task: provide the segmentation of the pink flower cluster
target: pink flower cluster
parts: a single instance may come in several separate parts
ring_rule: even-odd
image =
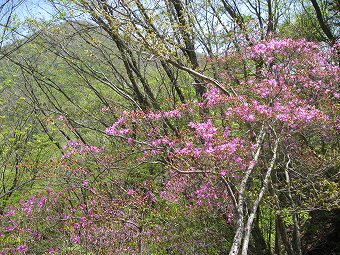
[[[152,120],[160,120],[164,118],[180,118],[181,116],[182,115],[180,110],[176,109],[175,110],[159,112],[150,112],[145,116],[149,119]]]
[[[126,119],[124,117],[120,117],[111,127],[106,128],[106,133],[107,135],[118,136],[123,136],[129,133],[130,131],[130,129],[128,128],[118,129],[118,127],[126,122]]]
[[[225,102],[226,98],[227,97],[223,94],[222,94],[220,89],[213,87],[211,87],[204,95],[204,97],[206,101],[207,107],[213,107],[222,103]]]
[[[200,137],[204,139],[207,142],[211,141],[215,135],[218,129],[215,127],[213,125],[212,121],[209,119],[207,122],[203,123],[198,123],[190,122],[189,125],[191,128],[195,129],[195,133]]]
[[[247,49],[246,57],[254,58],[265,57],[267,62],[273,59],[273,56],[280,54],[280,55],[284,54],[286,57],[290,57],[291,53],[303,54],[307,54],[314,53],[319,49],[318,45],[312,42],[309,42],[305,40],[296,40],[288,38],[289,39],[271,39],[271,40],[256,44]]]
[[[62,157],[65,158],[69,158],[76,154],[80,154],[84,155],[89,154],[100,154],[104,152],[104,147],[99,148],[99,147],[92,145],[86,145],[79,141],[70,140],[66,146],[64,146],[64,149],[67,149],[67,153]]]

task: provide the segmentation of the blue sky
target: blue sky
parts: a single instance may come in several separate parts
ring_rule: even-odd
[[[17,8],[16,13],[21,20],[25,19],[27,17],[39,19],[49,19],[51,16],[52,10],[53,12],[51,5],[45,0],[26,0],[21,6]]]
[[[31,18],[39,20],[43,19],[46,20],[52,19],[53,9],[50,3],[46,0],[25,0],[15,8],[14,13],[15,18],[21,22],[24,22],[27,18]],[[27,32],[23,26],[18,30],[17,28],[13,34],[13,30],[4,30],[4,25],[6,24],[7,18],[8,10],[5,5],[5,8],[1,10],[0,17],[0,49],[5,45],[12,42],[12,36],[19,38],[27,33]],[[15,27],[17,23],[9,24],[9,27]],[[12,0],[14,3],[18,3],[21,0]],[[0,0],[0,4],[2,4],[4,0]],[[10,0],[9,4],[13,4]]]

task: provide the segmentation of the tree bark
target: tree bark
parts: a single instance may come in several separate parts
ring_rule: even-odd
[[[241,182],[238,197],[238,201],[237,208],[235,208],[235,209],[237,213],[237,229],[235,234],[234,237],[231,249],[229,253],[229,255],[238,255],[241,248],[242,242],[244,235],[244,216],[245,196],[246,186],[250,176],[259,158],[262,146],[262,143],[265,137],[266,133],[266,132],[263,127],[262,127],[257,140],[256,147],[257,149],[253,159],[254,163],[250,164]]]
[[[263,182],[262,187],[258,196],[255,202],[254,203],[252,210],[249,217],[248,218],[245,230],[245,234],[243,242],[242,251],[242,255],[247,255],[250,238],[251,231],[253,222],[260,203],[267,189],[271,173],[275,164],[277,156],[277,151],[280,139],[278,137],[275,142],[274,148],[273,151],[273,155],[266,173],[265,178]]]
[[[332,33],[329,27],[329,26],[324,19],[320,8],[317,2],[317,0],[310,0],[313,6],[316,13],[317,19],[320,26],[322,30],[332,45],[336,42],[336,38],[335,37]]]

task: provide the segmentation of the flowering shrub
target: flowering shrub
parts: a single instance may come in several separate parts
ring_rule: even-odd
[[[178,105],[174,115],[167,112],[144,112],[140,111],[124,112],[123,117],[106,130],[107,134],[123,138],[135,149],[144,153],[140,160],[157,161],[167,166],[169,179],[164,187],[163,197],[175,201],[185,198],[189,201],[196,201],[196,205],[209,204],[216,210],[227,211],[229,223],[236,216],[236,232],[230,254],[238,254],[242,245],[243,255],[247,251],[253,222],[260,203],[264,196],[274,167],[285,158],[295,154],[299,146],[306,147],[298,138],[299,134],[307,132],[309,136],[316,138],[321,136],[323,140],[337,134],[339,126],[338,106],[335,102],[339,97],[338,90],[340,67],[331,59],[334,49],[324,50],[317,44],[302,40],[298,41],[290,39],[274,40],[243,47],[240,51],[230,52],[226,58],[219,60],[223,64],[234,65],[232,69],[221,73],[222,78],[233,86],[233,93],[227,94],[212,85],[204,97],[204,102],[190,102]],[[243,209],[248,196],[254,197],[248,206],[252,207],[249,217],[245,217]],[[251,175],[253,180],[263,181],[259,190],[256,186],[247,187]],[[247,190],[253,192],[247,196]]]
[[[157,243],[168,242],[174,238],[171,234],[175,227],[161,224],[177,217],[162,211],[164,204],[177,206],[190,217],[198,216],[202,212],[223,221],[226,226],[233,226],[235,235],[230,250],[230,254],[238,254],[241,249],[247,251],[253,222],[260,204],[263,200],[273,172],[278,171],[291,162],[306,161],[306,152],[311,146],[300,138],[305,132],[316,144],[319,139],[330,140],[339,132],[338,106],[335,102],[338,98],[339,68],[331,59],[331,50],[322,50],[318,44],[288,39],[284,40],[271,40],[236,50],[220,60],[220,65],[233,63],[231,70],[222,70],[220,75],[226,83],[226,87],[233,86],[233,93],[227,94],[210,84],[202,102],[192,101],[177,105],[175,110],[159,111],[124,111],[114,124],[106,129],[106,134],[120,139],[120,147],[115,151],[110,151],[107,146],[103,147],[90,146],[76,141],[69,142],[64,155],[47,174],[55,188],[42,191],[21,202],[18,207],[8,207],[0,219],[3,223],[0,236],[4,240],[3,253],[34,253],[37,241],[45,244],[47,253],[54,254],[72,252],[83,254],[90,251],[100,254],[134,254],[148,251]],[[129,182],[126,177],[130,167],[134,171],[145,166],[152,172],[157,165],[158,170],[137,182]]]

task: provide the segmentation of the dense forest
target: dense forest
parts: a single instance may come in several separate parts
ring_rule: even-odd
[[[340,9],[340,0],[0,0],[0,251],[2,255],[15,254],[136,254],[323,255],[340,255],[339,153]]]

